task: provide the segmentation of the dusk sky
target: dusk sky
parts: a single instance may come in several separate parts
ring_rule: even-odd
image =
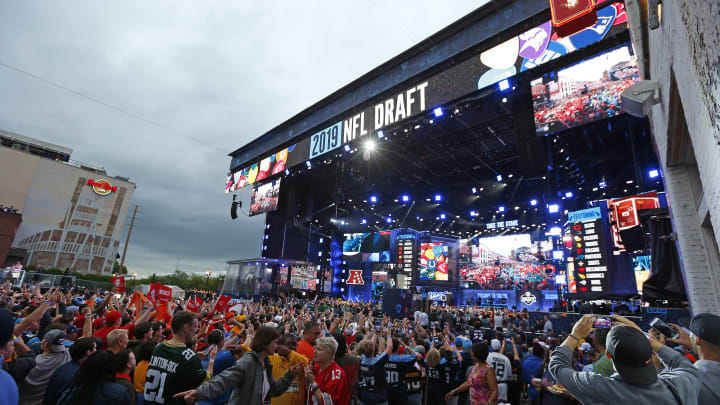
[[[358,2],[321,1],[243,2],[215,1],[28,1],[4,3],[0,31],[0,128],[74,149],[72,159],[106,168],[109,175],[129,177],[137,186],[132,203],[140,206],[125,262],[132,274],[171,273],[176,267],[193,272],[224,270],[226,260],[259,258],[264,215],[249,218],[242,214],[233,222],[229,216],[231,197],[223,192],[230,160],[227,154],[480,6],[488,1],[370,1]],[[250,186],[240,191],[245,214],[249,202]],[[43,80],[69,88],[62,90]]]

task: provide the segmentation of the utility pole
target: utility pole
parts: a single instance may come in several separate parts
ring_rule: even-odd
[[[134,222],[136,216],[138,205],[135,205],[135,207],[133,213],[129,230],[126,239],[125,245],[123,250],[123,254],[121,258],[120,268],[120,272],[122,272],[123,267],[126,255],[127,248],[129,243],[130,236],[133,228]]]

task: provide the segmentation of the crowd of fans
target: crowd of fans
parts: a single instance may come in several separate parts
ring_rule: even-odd
[[[467,264],[460,267],[460,276],[462,281],[471,281],[477,283],[481,289],[501,290],[505,289],[516,290],[538,290],[550,288],[554,288],[555,282],[555,271],[553,266],[519,262],[512,263],[492,264]]]
[[[328,298],[311,300],[263,297],[255,300],[233,301],[220,308],[214,299],[197,306],[189,300],[175,300],[166,308],[141,296],[86,291],[30,288],[13,289],[7,283],[0,288],[0,358],[0,405],[9,404],[241,404],[304,405],[391,404],[465,405],[509,403],[560,404],[589,403],[719,404],[720,396],[720,317],[702,313],[693,318],[687,329],[671,325],[680,336],[673,340],[651,329],[648,335],[624,316],[612,315],[613,328],[594,328],[595,315],[586,315],[569,331],[557,332],[549,316],[531,323],[527,312],[473,307],[418,310],[401,319],[391,319],[373,304]]]
[[[12,205],[8,207],[7,207],[2,204],[0,204],[0,212],[12,213],[16,214],[19,213],[18,209],[17,209]]]

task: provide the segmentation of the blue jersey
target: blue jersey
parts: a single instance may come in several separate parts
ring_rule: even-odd
[[[406,383],[408,374],[418,371],[415,365],[417,357],[413,355],[406,355],[392,354],[385,365],[386,383],[393,391],[397,390],[405,392],[408,384]]]
[[[388,353],[384,352],[379,355],[374,357],[367,357],[363,355],[361,359],[358,380],[358,396],[360,400],[366,403],[375,403],[387,401],[387,394],[385,370],[385,366],[389,360]]]

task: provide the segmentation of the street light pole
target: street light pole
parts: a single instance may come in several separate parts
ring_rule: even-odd
[[[208,291],[208,287],[209,279],[212,273],[211,271],[207,271],[206,274],[207,275],[206,280],[206,284],[205,288],[206,292]]]

